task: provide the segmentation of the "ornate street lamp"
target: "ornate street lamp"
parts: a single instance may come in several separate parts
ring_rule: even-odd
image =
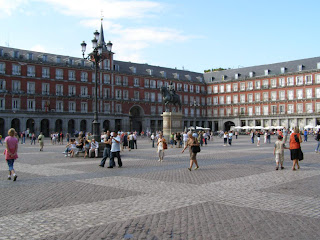
[[[104,41],[103,35],[103,31],[101,34],[96,30],[93,34],[94,34],[94,37],[92,41],[92,45],[93,51],[89,53],[87,57],[85,57],[85,53],[87,44],[84,41],[81,43],[83,59],[89,60],[90,61],[94,64],[95,70],[95,98],[94,111],[93,132],[93,137],[97,142],[101,142],[100,124],[98,121],[98,71],[99,65],[102,61],[106,59],[109,54],[110,57],[112,48],[112,43],[110,42],[106,45]]]

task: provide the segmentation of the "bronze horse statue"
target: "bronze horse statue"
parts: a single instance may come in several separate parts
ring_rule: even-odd
[[[176,103],[179,107],[179,111],[181,111],[181,105],[180,96],[174,93],[175,94],[171,94],[167,88],[167,87],[162,86],[164,87],[162,87],[160,88],[160,92],[161,92],[166,109],[167,109],[167,104],[168,104],[172,103],[175,107]]]

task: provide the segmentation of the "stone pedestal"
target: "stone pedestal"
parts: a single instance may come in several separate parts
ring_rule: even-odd
[[[163,118],[163,133],[164,137],[167,141],[169,143],[170,138],[170,134],[174,132],[175,133],[179,132],[183,132],[183,126],[182,117],[182,113],[180,112],[163,112],[162,116]]]

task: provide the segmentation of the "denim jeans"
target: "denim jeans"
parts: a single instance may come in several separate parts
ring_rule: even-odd
[[[110,159],[110,148],[104,148],[103,157],[103,159],[101,161],[100,166],[104,166],[107,158],[109,157]]]
[[[121,167],[122,165],[122,163],[120,153],[119,151],[115,152],[111,152],[110,157],[109,165],[110,167],[114,167],[115,165],[114,157],[117,157],[118,161],[118,166]]]
[[[317,151],[318,153],[320,145],[320,141],[319,140],[316,148],[315,151]]]
[[[254,143],[254,137],[251,138],[252,143]]]
[[[8,159],[7,162],[9,168],[9,172],[10,171],[14,170],[13,165],[15,160],[13,159]]]

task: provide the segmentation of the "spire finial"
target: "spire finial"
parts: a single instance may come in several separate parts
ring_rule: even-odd
[[[103,14],[103,10],[101,10],[101,22],[102,22],[104,17]]]

